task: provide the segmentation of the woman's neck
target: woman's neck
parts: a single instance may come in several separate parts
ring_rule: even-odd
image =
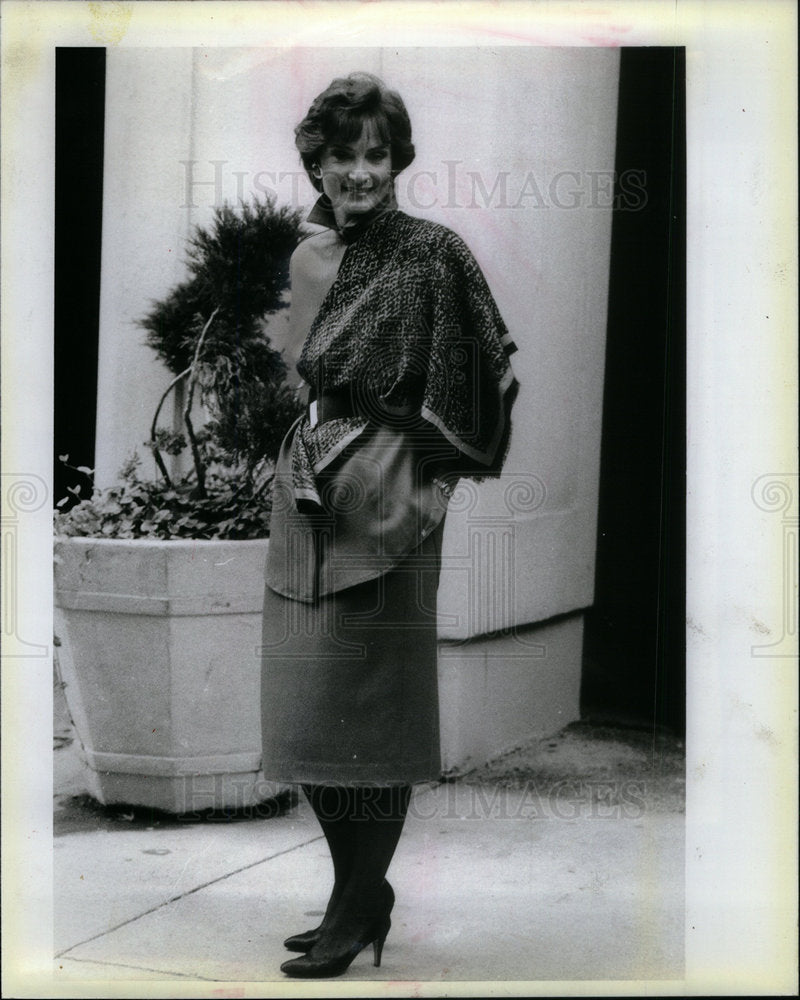
[[[397,208],[397,202],[393,189],[390,195],[385,202],[367,212],[361,213],[347,213],[337,207],[333,207],[333,215],[338,231],[342,234],[356,230],[361,231],[369,225],[377,218],[386,212]]]

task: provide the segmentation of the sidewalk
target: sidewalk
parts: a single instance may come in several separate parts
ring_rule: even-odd
[[[380,969],[373,968],[371,949],[366,949],[337,981],[392,982],[679,979],[683,976],[684,819],[680,806],[682,783],[674,764],[659,773],[663,755],[627,738],[572,728],[508,757],[466,780],[416,790],[407,825],[389,874],[398,897]],[[330,889],[330,862],[313,815],[303,801],[270,818],[251,816],[193,821],[137,810],[101,807],[85,797],[73,741],[62,731],[55,755],[55,828],[54,855],[56,978],[63,981],[190,980],[287,983],[278,966],[286,959],[282,938],[317,923]],[[297,984],[301,995],[311,994],[309,982]]]

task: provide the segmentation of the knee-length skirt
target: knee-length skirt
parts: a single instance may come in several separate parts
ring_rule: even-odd
[[[305,603],[287,598],[266,587],[264,605],[262,657],[262,770],[268,779],[290,783],[364,785],[408,784],[438,779],[440,775],[436,602],[444,521],[393,569],[378,577]]]

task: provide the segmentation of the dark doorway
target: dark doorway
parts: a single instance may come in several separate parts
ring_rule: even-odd
[[[586,616],[582,698],[583,715],[592,720],[663,726],[682,732],[685,726],[685,382],[685,50],[666,48],[622,48],[616,157],[617,185],[613,226],[603,424],[595,604]]]
[[[56,48],[55,142],[54,407],[54,501],[66,496],[67,486],[81,485],[85,494],[92,484],[89,478],[66,468],[56,456],[69,455],[69,465],[94,467],[102,220],[105,77],[105,50],[101,48]]]

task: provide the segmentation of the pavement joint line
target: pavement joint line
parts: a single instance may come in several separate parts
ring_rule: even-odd
[[[194,973],[185,973],[161,969],[156,969],[128,963],[114,962],[106,961],[98,959],[84,959],[71,957],[62,955],[56,957],[65,957],[67,961],[85,964],[90,964],[118,968],[131,969],[144,972],[151,972],[163,975],[175,976],[195,980],[201,980],[211,982],[218,982],[219,980],[213,979]]]
[[[114,932],[119,929],[178,901],[233,876],[284,855],[303,848],[325,838],[322,834],[303,842],[285,849],[267,857],[240,867],[176,895],[144,911],[69,947],[55,954],[55,958],[69,957],[71,951]]]

